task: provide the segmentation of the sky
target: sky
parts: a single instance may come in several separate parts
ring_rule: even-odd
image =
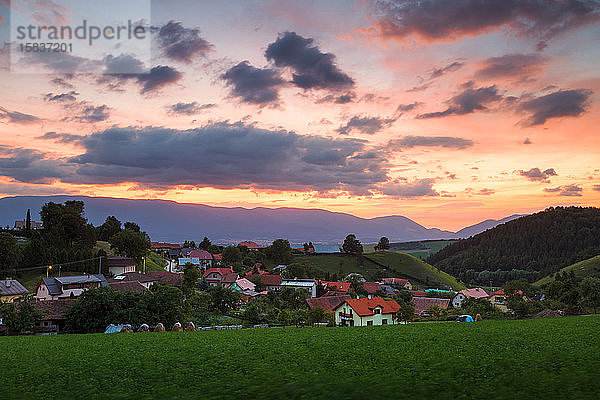
[[[0,196],[67,194],[143,199],[150,198],[221,206],[319,208],[367,217],[402,214],[427,227],[455,230],[480,221],[562,205],[600,206],[600,1],[488,0],[229,1],[225,2],[153,1],[120,12],[139,16],[139,24],[148,27],[150,52],[117,44],[91,47],[79,55],[63,53],[51,59],[30,53],[15,61],[11,22],[23,7],[0,0]],[[79,18],[99,14],[98,4],[52,0],[20,0],[29,4],[38,23],[76,23]]]

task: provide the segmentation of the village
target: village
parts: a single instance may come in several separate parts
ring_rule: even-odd
[[[222,329],[241,327],[240,320],[247,327],[285,326],[285,321],[274,321],[267,318],[247,318],[249,305],[258,304],[260,300],[293,291],[298,299],[296,308],[303,309],[306,313],[292,324],[299,326],[366,326],[403,324],[411,321],[450,320],[469,322],[480,320],[485,310],[492,310],[497,314],[512,314],[507,301],[509,295],[501,288],[492,292],[479,287],[460,290],[428,288],[416,288],[409,280],[396,277],[385,277],[376,282],[368,281],[359,274],[353,273],[338,281],[326,281],[314,278],[298,278],[287,273],[287,265],[278,265],[270,270],[263,269],[262,263],[257,263],[244,273],[236,272],[233,267],[223,263],[221,254],[213,254],[206,250],[174,243],[151,242],[151,251],[168,261],[163,271],[144,271],[145,258],[140,264],[133,258],[123,256],[107,257],[108,273],[60,276],[50,276],[51,265],[32,294],[17,280],[8,277],[0,281],[0,300],[4,303],[16,303],[31,297],[34,308],[39,311],[39,319],[23,333],[44,334],[60,334],[74,331],[67,328],[67,310],[74,305],[83,294],[90,289],[109,288],[117,292],[130,293],[148,293],[158,285],[164,285],[181,290],[187,275],[192,273],[196,276],[192,292],[218,287],[236,295],[234,304],[222,313],[235,317],[236,322],[203,326],[190,321],[175,321],[171,327],[165,321],[148,321],[137,326],[127,319],[112,321],[106,332],[136,330],[166,330],[181,330],[183,325],[188,330]],[[237,244],[249,252],[261,250],[255,242],[245,241]],[[519,289],[509,293],[528,302],[533,301]],[[0,332],[5,331],[8,321],[6,316],[0,315]],[[303,253],[314,253],[314,247],[294,249]],[[480,310],[481,314],[471,315],[467,313]],[[470,307],[463,310],[463,305],[470,302]],[[481,307],[483,301],[488,307]],[[479,309],[472,306],[479,303]],[[312,317],[306,317],[311,310]]]

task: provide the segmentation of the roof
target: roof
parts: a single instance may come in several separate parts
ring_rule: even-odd
[[[347,300],[352,298],[348,295],[338,295],[334,296],[330,296],[315,298],[310,298],[306,299],[307,304],[311,309],[313,308],[320,307],[327,311],[332,311]]]
[[[474,288],[470,289],[465,289],[458,292],[457,295],[462,294],[466,297],[477,298],[481,298],[488,297],[489,295],[484,289],[480,288]]]
[[[30,293],[21,283],[16,280],[7,278],[7,279],[0,280],[0,295],[3,296],[24,295]]]
[[[280,286],[282,282],[283,279],[281,275],[261,274],[263,275],[258,275],[260,278],[260,280],[264,285],[269,286]]]
[[[105,277],[101,274],[93,274],[91,275],[68,276],[58,277],[50,277],[42,278],[42,282],[46,285],[50,294],[53,295],[58,295],[62,294],[62,285],[85,283],[100,283],[100,286],[109,286],[108,282]]]
[[[217,261],[221,261],[222,259],[222,255],[220,254],[213,254],[213,259]]]
[[[201,260],[213,260],[213,258],[212,254],[205,250],[200,250],[194,249],[187,253],[187,257],[192,258],[198,258]]]
[[[307,287],[308,288],[314,286],[316,281],[312,279],[282,279],[280,286],[285,286]]]
[[[450,299],[446,299],[426,297],[412,297],[412,301],[415,306],[414,313],[417,315],[426,310],[430,307],[436,305],[443,309],[447,308],[450,302]]]
[[[320,283],[325,286],[326,290],[332,290],[340,292],[346,292],[350,289],[351,283],[349,282],[329,282],[321,281]]]
[[[158,280],[157,276],[152,276],[136,272],[130,272],[123,274],[116,277],[108,280],[109,284],[111,284],[114,282],[136,282],[136,281],[141,283],[154,282]]]
[[[118,291],[127,292],[142,292],[147,290],[145,286],[144,286],[138,281],[126,281],[122,282],[111,282],[109,286]]]
[[[155,278],[159,283],[180,287],[183,279],[183,274],[172,273],[165,271],[149,271],[147,275]]]
[[[360,316],[366,316],[375,315],[374,310],[377,306],[382,309],[381,313],[383,314],[396,313],[400,307],[396,301],[392,300],[385,300],[380,297],[375,297],[371,298],[349,299],[342,304],[346,303]],[[341,304],[336,307],[337,310],[341,305]]]
[[[489,297],[496,295],[504,296],[508,296],[509,295],[505,293],[503,289],[498,289],[500,290],[496,291],[488,296]],[[516,294],[523,296],[524,295],[522,291],[520,290],[518,290],[513,293]]]
[[[238,244],[238,246],[245,246],[249,249],[258,249],[259,247],[255,242],[249,241],[243,241]]]
[[[33,304],[38,310],[42,312],[42,320],[58,320],[65,319],[65,313],[75,301],[71,299],[62,299],[58,300],[54,300],[38,301]]]
[[[389,285],[396,285],[403,286],[409,282],[407,279],[393,278],[394,277],[390,278],[382,278],[381,283]]]
[[[108,263],[109,267],[114,267],[131,266],[135,266],[136,264],[135,260],[131,258],[119,256],[115,256],[117,257],[112,257],[108,258]]]
[[[234,272],[230,272],[222,277],[221,280],[221,284],[226,285],[226,284],[230,284],[236,282],[239,278],[239,274]]]
[[[374,294],[377,290],[381,290],[379,283],[373,282],[363,282],[363,288],[370,294]]]
[[[228,274],[233,273],[233,269],[231,267],[227,268],[215,267],[214,268],[210,268],[205,271],[202,277],[203,278],[205,278],[212,273],[217,273],[223,277],[224,276]]]
[[[408,292],[414,297],[425,297],[429,294],[427,292],[423,291],[419,291],[409,290]]]
[[[256,286],[256,285],[247,279],[245,278],[240,278],[235,282],[240,288],[240,289],[244,291],[249,290],[255,291],[254,290]]]

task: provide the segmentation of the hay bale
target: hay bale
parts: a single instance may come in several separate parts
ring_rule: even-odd
[[[185,330],[188,331],[196,331],[196,328],[193,322],[189,322]]]
[[[165,332],[166,330],[163,324],[162,323],[158,323],[155,328],[154,331],[155,332]]]
[[[482,316],[478,313],[477,315],[476,313],[475,322],[480,321],[482,321]]]
[[[147,332],[149,331],[149,327],[148,325],[144,323],[145,324],[140,325],[140,326],[137,331],[138,332]]]
[[[534,318],[555,318],[563,316],[563,312],[557,310],[553,310],[545,309],[536,314],[531,317]]]
[[[177,332],[182,332],[183,330],[181,324],[178,322],[176,322],[173,327],[172,330],[172,331]]]

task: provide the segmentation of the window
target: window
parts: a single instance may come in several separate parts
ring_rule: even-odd
[[[367,321],[367,326],[372,326],[373,325],[373,321]]]
[[[382,319],[382,325],[387,325],[387,319]]]
[[[380,314],[381,310],[379,309],[375,309],[374,312],[374,314]]]

